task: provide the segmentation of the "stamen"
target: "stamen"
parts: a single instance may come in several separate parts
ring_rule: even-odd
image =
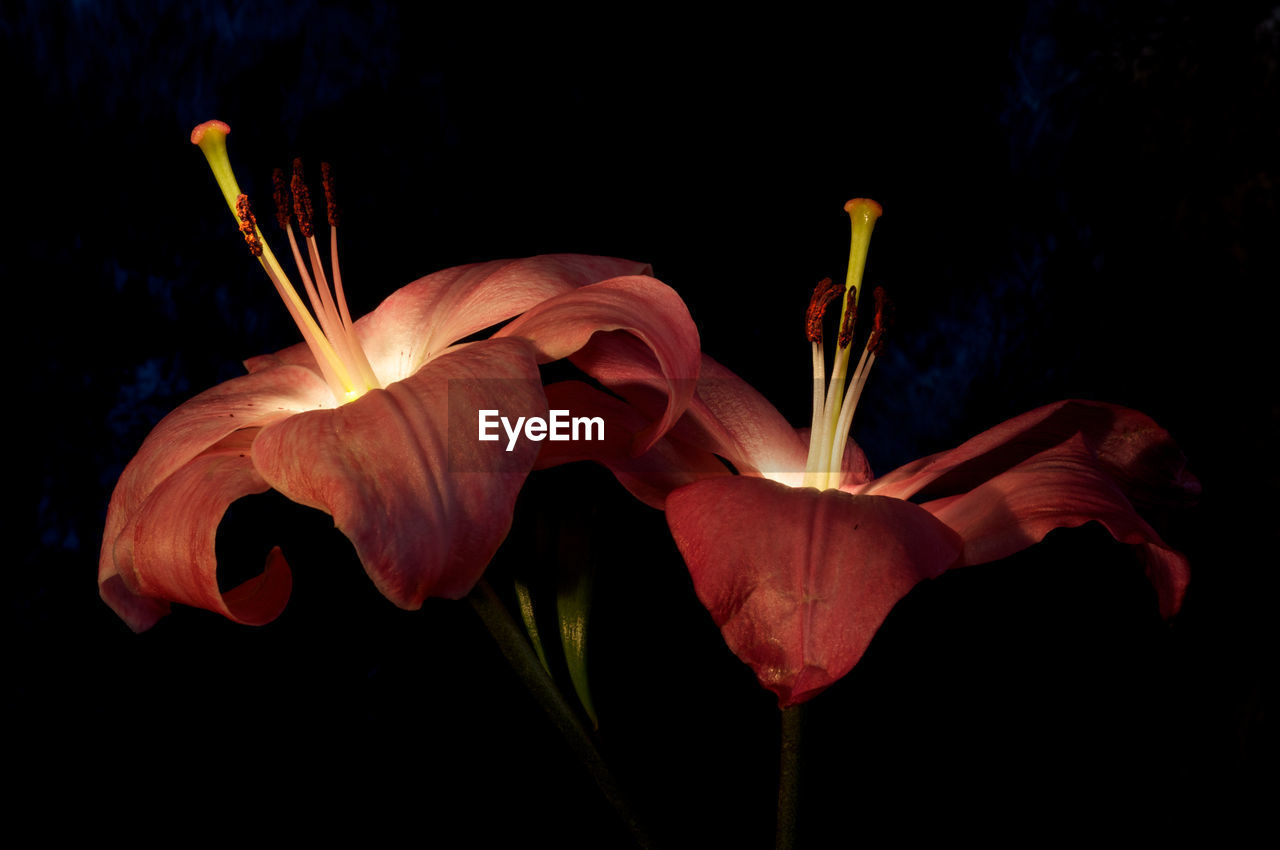
[[[827,479],[823,485],[827,488],[839,488],[843,473],[843,460],[853,417],[864,385],[866,374],[874,357],[870,357],[865,349],[856,368],[834,429],[827,460]]]
[[[336,336],[336,329],[341,327],[336,308],[333,302],[314,240],[314,215],[310,193],[305,181],[303,164],[301,158],[294,158],[291,186],[293,196],[295,216],[298,220],[299,230],[307,243],[311,272],[310,277],[303,263],[297,243],[291,240],[296,263],[309,295],[313,297],[313,308],[328,337],[342,348]],[[311,283],[314,278],[314,289]]]
[[[291,186],[293,197],[294,213],[299,225],[299,229],[304,239],[311,239],[314,234],[312,201],[303,174],[303,165],[300,158],[294,158]]]
[[[872,331],[867,344],[867,351],[874,356],[881,355],[887,343],[887,335],[893,323],[894,313],[894,306],[883,287],[877,286],[874,292],[876,308]]]
[[[326,198],[327,216],[331,229],[330,247],[332,269],[335,277],[334,288],[331,292],[314,235],[313,212],[309,190],[306,185],[301,158],[294,160],[292,186],[296,216],[299,220],[299,228],[306,242],[311,275],[307,274],[298,245],[290,232],[290,240],[297,265],[317,317],[338,354],[353,372],[358,372],[367,387],[374,388],[381,386],[352,331],[353,324],[346,303],[337,263],[336,242],[336,226],[338,211],[335,196],[332,166],[322,162],[322,173]]]
[[[345,297],[338,260],[336,226],[331,226],[330,237],[330,253],[335,299],[339,310],[342,327],[351,341],[351,346],[356,362],[356,367],[370,388],[377,388],[381,386],[354,332],[353,324]]]
[[[840,482],[844,451],[853,417],[876,357],[883,352],[887,342],[887,335],[893,319],[893,305],[882,286],[877,286],[874,292],[876,310],[871,334],[851,380],[849,391],[842,406],[840,417],[837,423],[831,449],[829,487],[838,487]]]
[[[838,347],[845,350],[852,344],[854,327],[856,321],[858,288],[846,289],[846,304],[842,314],[841,325],[838,338]]]
[[[809,449],[806,465],[806,475],[815,472],[822,443],[821,423],[825,404],[824,384],[825,380],[825,356],[823,342],[823,319],[830,304],[841,291],[841,287],[828,277],[820,281],[814,289],[806,315],[806,335],[811,343],[813,367],[813,397]]]
[[[814,289],[806,314],[806,335],[810,342],[821,343],[823,336],[822,322],[828,307],[840,291],[840,287],[833,283],[832,279],[828,277],[821,280]]]
[[[301,254],[299,246],[291,226],[287,226],[286,232],[290,245],[295,264],[313,312],[320,324],[327,338],[334,339],[334,333],[329,321],[324,305]]]
[[[236,213],[240,223],[239,228],[249,248],[251,255],[257,258],[262,256],[263,252],[262,242],[258,235],[256,219],[252,211],[248,197],[242,193],[237,197],[236,206]]]
[[[321,165],[323,190],[325,195],[327,218],[330,227],[338,227],[340,218],[340,212],[335,197],[333,169],[330,163],[322,161]]]
[[[353,324],[350,316],[345,297],[339,265],[336,238],[336,226],[331,231],[330,256],[335,296],[339,307],[342,323],[349,332]]]
[[[289,189],[282,169],[276,168],[272,172],[273,197],[276,218],[281,231],[288,231],[289,223],[291,217]]]

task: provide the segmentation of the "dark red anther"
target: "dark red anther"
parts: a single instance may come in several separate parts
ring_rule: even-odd
[[[331,164],[327,162],[321,163],[323,189],[325,196],[328,222],[331,227],[338,227],[340,218],[340,212],[336,200],[333,170]]]
[[[272,172],[273,198],[276,218],[281,230],[287,230],[290,217],[291,218],[289,189],[282,169],[276,168]]]
[[[302,236],[307,239],[312,238],[314,234],[312,201],[303,174],[303,167],[301,159],[295,159],[293,163],[293,171],[291,184],[294,212],[297,219]]]
[[[842,349],[847,348],[852,344],[854,325],[856,320],[858,291],[856,287],[849,287],[846,294],[846,305],[842,320],[838,338],[838,346]]]
[[[263,248],[257,232],[256,219],[252,211],[248,197],[244,193],[237,196],[236,209],[237,215],[240,220],[239,228],[242,233],[251,253],[255,257],[260,257],[263,253]]]
[[[813,292],[806,314],[806,335],[810,342],[821,342],[823,336],[822,323],[826,310],[833,299],[838,295],[840,287],[832,282],[829,277],[819,282]]]
[[[874,356],[880,355],[884,350],[886,345],[888,332],[893,323],[894,315],[894,306],[883,288],[878,286],[874,292],[876,304],[876,311],[872,331],[867,344],[868,353]]]

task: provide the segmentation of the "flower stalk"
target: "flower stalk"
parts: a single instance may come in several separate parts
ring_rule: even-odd
[[[801,756],[807,703],[780,708],[780,749],[775,850],[793,850],[797,845],[797,830],[800,794]]]
[[[510,666],[530,694],[547,715],[591,776],[610,805],[629,830],[638,847],[647,849],[652,845],[635,814],[620,791],[592,736],[554,683],[544,665],[500,598],[488,583],[482,579],[467,598]]]

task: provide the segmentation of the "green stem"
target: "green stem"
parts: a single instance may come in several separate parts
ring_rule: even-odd
[[[803,731],[805,707],[804,703],[780,710],[781,726],[776,841],[775,850],[793,850],[797,845],[796,841],[800,790],[800,760]]]
[[[485,580],[481,580],[467,598],[518,677],[558,730],[587,770],[615,812],[627,826],[637,845],[642,848],[651,848],[652,844],[620,792],[590,734],[557,688],[503,602]]]

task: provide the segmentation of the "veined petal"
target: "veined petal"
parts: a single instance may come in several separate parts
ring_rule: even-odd
[[[699,335],[684,303],[672,288],[652,278],[632,275],[596,283],[541,303],[499,331],[494,337],[517,337],[529,340],[543,363],[571,356],[583,348],[597,332],[626,331],[645,345],[656,362],[665,386],[666,406],[661,418],[641,433],[634,451],[643,452],[672,427],[684,411],[694,391],[699,369]],[[593,372],[575,361],[604,384],[632,381],[647,372],[643,363],[637,362],[634,368],[625,361],[609,360],[610,368]]]
[[[255,469],[249,456],[256,429],[235,432],[184,465],[158,485],[114,541],[113,555],[119,574],[103,586],[103,596],[135,630],[141,631],[155,622],[145,616],[147,609],[130,598],[175,601],[211,610],[243,624],[260,625],[276,618],[285,607],[291,588],[291,573],[278,547],[269,556],[263,574],[224,594],[218,588],[215,549],[216,530],[228,506],[241,497],[266,491],[269,487]]]
[[[905,499],[917,495],[929,498],[940,498],[969,491],[981,483],[1039,453],[1080,433],[1105,471],[1131,499],[1143,504],[1167,506],[1184,505],[1194,500],[1201,490],[1198,481],[1187,471],[1185,458],[1166,431],[1141,412],[1110,404],[1080,400],[1065,400],[1024,413],[972,438],[956,448],[914,461],[877,479],[861,490],[865,493],[889,495]]]
[[[571,462],[589,460],[605,465],[626,489],[644,503],[659,510],[663,509],[666,495],[675,489],[705,478],[727,476],[730,470],[712,454],[666,438],[658,440],[649,450],[637,456],[632,450],[637,436],[650,422],[627,403],[577,381],[567,381],[546,386],[548,408],[571,410],[575,416],[600,417],[604,423],[604,440],[544,442],[535,468],[544,469]]]
[[[754,670],[762,685],[776,693],[783,708],[810,699],[855,666],[893,606],[919,581],[939,574],[957,562],[962,546],[956,534],[918,506],[896,499],[790,487],[768,480],[737,476],[694,483],[667,496],[666,511],[670,528],[690,570],[698,596],[711,613],[731,649]]]
[[[1118,540],[1139,547],[1148,576],[1157,591],[1162,616],[1169,617],[1179,609],[1190,576],[1186,558],[1171,549],[1139,515],[1111,477],[1111,468],[1095,456],[1083,435],[1078,434],[1062,443],[1038,454],[968,492],[923,504],[924,508],[958,533],[964,541],[963,563],[970,566],[1002,559],[1040,541],[1048,532],[1061,527],[1075,527],[1096,519]]]
[[[412,376],[333,410],[299,415],[264,429],[253,445],[253,461],[268,483],[292,500],[328,512],[350,540],[377,588],[398,606],[414,609],[428,596],[462,597],[472,588],[510,528],[515,498],[538,452],[539,443],[521,438],[508,453],[506,435],[493,442],[478,441],[477,410],[493,409],[510,418],[548,415],[532,350],[521,340],[483,340],[462,346],[437,357]]]
[[[588,284],[622,275],[646,273],[649,265],[627,260],[586,255],[560,254],[513,260],[494,261],[445,269],[408,284],[385,299],[373,312],[354,323],[356,334],[377,375],[386,384],[409,377],[428,359],[463,338],[513,317],[546,300]]]
[[[229,381],[201,393],[171,412],[155,427],[121,475],[108,508],[99,565],[99,584],[104,598],[135,630],[145,630],[168,610],[167,604],[135,596],[120,578],[113,552],[121,532],[161,483],[206,450],[238,430],[263,426],[303,411],[332,404],[332,393],[316,372],[293,366],[265,370]]]
[[[702,361],[697,394],[686,416],[677,427],[674,437],[714,452],[730,461],[740,472],[762,475],[780,480],[803,475],[807,452],[807,443],[768,400],[743,379],[705,354]]]

